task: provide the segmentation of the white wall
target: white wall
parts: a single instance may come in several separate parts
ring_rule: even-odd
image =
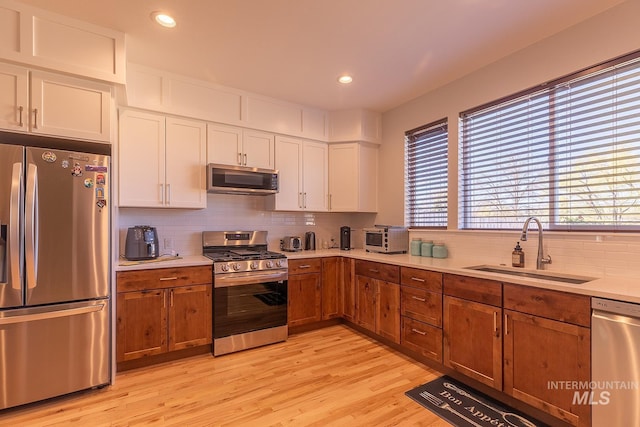
[[[119,238],[119,252],[123,253],[127,228],[136,225],[150,225],[157,228],[161,254],[170,253],[164,246],[164,239],[171,239],[174,251],[182,255],[198,255],[202,253],[201,231],[225,231],[264,230],[268,231],[268,245],[270,250],[278,250],[281,237],[293,235],[303,237],[306,231],[315,231],[318,249],[324,240],[330,245],[332,236],[338,246],[340,235],[340,226],[352,226],[352,246],[362,248],[363,239],[362,228],[373,225],[375,214],[292,212],[277,212],[265,210],[265,197],[257,196],[208,194],[208,208],[200,210],[120,208],[118,224]]]
[[[379,193],[380,210],[375,223],[404,224],[404,132],[445,117],[449,119],[449,233],[439,235],[443,241],[448,236],[454,246],[465,247],[464,242],[475,242],[486,237],[488,232],[452,232],[457,229],[458,119],[460,112],[630,52],[640,48],[640,26],[637,21],[640,14],[640,1],[629,0],[584,22],[526,48],[439,89],[423,95],[401,106],[383,114],[382,123],[383,134],[380,155]],[[546,233],[550,239],[560,242],[578,239],[580,243],[573,246],[573,256],[586,260],[580,264],[588,265],[598,259],[597,265],[602,266],[602,250],[594,248],[596,238],[586,239],[577,235]],[[507,234],[501,239],[499,234],[492,237],[492,252],[500,247],[499,255],[484,262],[496,262],[510,253],[518,237],[516,233]],[[605,240],[612,241],[636,242],[630,248],[625,246],[623,253],[630,258],[640,259],[640,236],[602,235]],[[535,250],[528,250],[528,260],[535,258]],[[561,259],[551,269],[562,269]],[[607,274],[605,267],[596,269],[599,274]],[[620,275],[625,266],[614,273]]]
[[[379,180],[380,210],[375,223],[388,224],[403,224],[404,189],[403,185],[404,161],[404,132],[445,117],[449,118],[450,148],[450,227],[456,228],[457,186],[457,126],[459,113],[465,110],[579,70],[640,48],[640,1],[630,0],[569,29],[522,50],[435,91],[428,93],[383,114]]]

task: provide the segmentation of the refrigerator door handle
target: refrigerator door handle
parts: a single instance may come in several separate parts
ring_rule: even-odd
[[[20,249],[19,243],[20,241],[20,205],[22,197],[22,163],[14,163],[12,170],[11,198],[10,203],[8,247],[9,247],[9,255],[10,275],[9,279],[12,289],[17,290],[21,290],[21,274]]]
[[[25,253],[26,275],[26,284],[27,289],[34,289],[37,285],[37,234],[38,230],[37,207],[37,165],[29,163],[27,173],[27,179],[25,209]]]
[[[98,312],[104,309],[105,303],[81,307],[71,308],[31,314],[27,314],[3,317],[0,317],[0,326],[4,325],[34,321],[79,315]]]

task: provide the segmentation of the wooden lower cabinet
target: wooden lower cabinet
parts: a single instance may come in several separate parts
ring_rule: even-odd
[[[504,363],[504,391],[514,397],[533,406],[544,410],[554,416],[576,426],[590,426],[590,406],[584,403],[578,404],[574,399],[575,391],[584,392],[577,389],[554,389],[549,385],[553,382],[578,381],[584,383],[590,382],[590,332],[588,328],[526,314],[505,310]]]
[[[407,267],[401,267],[401,285],[400,289],[401,319],[401,345],[412,351],[429,358],[442,364],[443,349],[442,308],[443,301],[442,290],[443,274],[439,273]]]
[[[341,258],[340,261],[340,302],[340,307],[341,315],[344,319],[354,323],[356,323],[356,306],[355,267],[354,269],[355,260],[348,258]]]
[[[376,326],[375,333],[396,343],[400,343],[401,326],[400,323],[400,284],[379,280],[377,283],[376,320]]]
[[[169,290],[169,339],[168,350],[172,351],[197,346],[210,344],[212,340],[212,285],[197,285],[186,287],[178,287]]]
[[[304,325],[340,317],[340,303],[341,257],[327,257],[324,258],[289,259],[288,297],[288,325],[292,327]]]
[[[356,323],[368,330],[375,332],[376,328],[376,296],[377,292],[376,279],[369,277],[357,275],[355,278],[356,302]]]
[[[206,345],[212,343],[211,315],[212,313],[211,284],[165,289],[117,293],[117,320],[118,324],[116,344],[116,361],[121,362],[201,345]]]
[[[116,362],[120,363],[151,356],[155,356],[193,347],[208,345],[212,343],[212,300],[211,267],[185,267],[179,268],[127,271],[117,273],[116,316],[117,320],[116,339]],[[168,287],[168,283],[184,285]]]
[[[395,343],[400,343],[401,328],[400,323],[400,300],[399,267],[367,261],[355,260],[355,319],[357,324]]]
[[[498,307],[449,296],[444,296],[444,365],[498,390],[502,390],[502,310]]]
[[[153,290],[117,293],[117,312],[116,361],[120,362],[165,353],[168,347],[167,332],[166,290]]]
[[[319,272],[311,272],[303,274],[290,274],[288,280],[288,326],[292,327],[320,321],[322,317],[321,296],[321,276]]]
[[[341,258],[337,257],[329,257],[327,258],[322,258],[321,297],[322,314],[321,316],[322,320],[337,318],[340,316],[340,291],[339,293],[341,276]]]
[[[591,378],[591,363],[590,298],[586,296],[509,284],[504,284],[504,392],[575,426],[590,426],[591,420],[590,405],[575,399],[577,394],[585,393],[583,389],[556,390],[551,384],[555,382],[575,382],[588,383]]]
[[[414,319],[406,316],[402,316],[401,335],[401,342],[403,346],[412,351],[434,360],[438,362],[442,362],[443,336],[442,329]]]

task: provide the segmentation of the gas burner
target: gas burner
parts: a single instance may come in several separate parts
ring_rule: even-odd
[[[288,266],[286,257],[283,253],[267,251],[266,232],[254,231],[250,232],[203,232],[203,255],[214,261],[214,275],[219,274],[248,273],[269,270],[286,270]]]

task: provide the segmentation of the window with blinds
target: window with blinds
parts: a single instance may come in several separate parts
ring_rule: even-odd
[[[448,152],[448,132],[447,121],[444,119],[404,133],[405,135],[405,222],[410,227],[446,228],[447,224]]]
[[[519,229],[528,216],[537,216],[546,228],[580,230],[640,230],[640,52],[561,79],[534,90],[461,114],[461,122],[459,211],[460,227],[468,229]]]

